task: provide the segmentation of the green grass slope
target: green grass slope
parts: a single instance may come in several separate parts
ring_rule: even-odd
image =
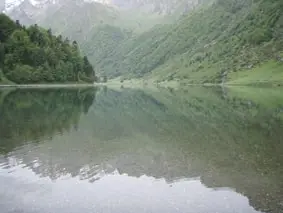
[[[171,23],[179,17],[176,13],[169,15],[154,13],[149,13],[145,11],[136,9],[128,10],[124,10],[93,2],[83,2],[85,3],[65,4],[58,9],[50,8],[47,16],[45,15],[41,15],[38,20],[31,21],[38,23],[47,28],[51,28],[54,33],[58,35],[60,34],[67,37],[72,40],[76,40],[79,44],[83,53],[87,55],[91,60],[92,64],[103,73],[104,67],[109,63],[108,59],[111,58],[111,66],[106,68],[109,70],[113,70],[114,63],[113,58],[121,56],[121,46],[129,46],[132,48],[131,41],[128,45],[128,40],[149,30],[157,24],[164,23]],[[113,51],[118,49],[118,52]],[[114,53],[115,57],[112,56]]]
[[[245,84],[246,85],[250,84],[251,85],[275,85],[279,86],[283,85],[283,63],[272,60],[265,63],[250,70],[246,70],[239,72],[233,72],[229,73],[228,78],[228,84],[237,85]]]
[[[280,72],[283,68],[280,63],[283,57],[280,53],[283,48],[283,2],[280,0],[273,0],[267,1],[259,0],[255,1],[249,0],[217,0],[212,3],[203,5],[201,9],[195,10],[176,24],[172,25],[158,26],[134,38],[128,39],[115,47],[105,60],[100,61],[100,72],[105,73],[111,77],[115,77],[121,75],[129,78],[138,77],[153,79],[157,81],[174,80],[191,83],[225,83],[229,79],[233,81],[240,76],[246,74],[240,74],[242,70],[250,70],[254,69],[256,73],[265,72],[265,68],[269,66],[271,59],[277,65],[276,72]],[[273,80],[269,78],[265,79],[269,74],[263,75],[256,74],[258,78],[254,81]],[[283,81],[281,73],[275,78],[279,81]],[[263,64],[267,64],[259,69]],[[271,71],[268,68],[266,72]],[[273,70],[270,74],[273,75]]]

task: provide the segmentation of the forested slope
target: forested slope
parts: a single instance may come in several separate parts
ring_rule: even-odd
[[[38,12],[35,20],[31,20],[32,24],[37,22],[47,27],[51,27],[56,35],[61,34],[77,41],[83,53],[88,56],[90,63],[95,66],[96,72],[101,76],[107,76],[111,78],[121,77],[125,79],[130,78],[141,78],[155,82],[166,81],[178,81],[182,83],[218,83],[251,84],[264,83],[283,84],[283,0],[213,0],[189,1],[183,6],[177,5],[170,7],[176,1],[135,1],[127,2],[118,8],[100,4],[80,1],[72,2],[66,0],[62,5],[54,5],[47,9],[43,15]],[[75,80],[83,79],[89,75],[85,73],[82,77]],[[12,17],[25,17],[16,13]],[[51,76],[48,81],[53,81]],[[128,6],[132,9],[124,9]]]
[[[18,21],[14,22],[10,18],[3,14],[0,14],[0,82],[8,81],[20,84],[27,83],[40,83],[63,82],[76,82],[81,81],[88,82],[92,82],[96,79],[94,70],[87,57],[81,57],[77,42],[70,42],[66,37],[65,39],[61,36],[54,36],[50,30],[45,30],[37,25],[33,25],[29,27],[22,26]]]
[[[273,73],[279,78],[283,78],[281,70],[282,66],[283,34],[283,1],[279,0],[259,0],[255,1],[251,0],[217,0],[209,4],[205,4],[199,9],[195,10],[188,15],[183,17],[177,24],[171,25],[160,25],[138,36],[126,40],[115,47],[99,64],[100,72],[104,73],[112,77],[116,77],[121,75],[129,78],[138,77],[143,77],[159,81],[166,80],[177,80],[189,82],[208,83],[219,83],[231,80],[236,75],[233,73],[243,73],[240,71],[254,69],[257,71],[259,65],[265,64],[267,61],[273,67],[277,67]],[[267,71],[271,67],[267,66]]]

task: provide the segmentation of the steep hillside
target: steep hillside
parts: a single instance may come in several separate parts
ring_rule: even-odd
[[[92,82],[96,79],[94,70],[87,57],[81,57],[78,45],[75,41],[71,43],[68,39],[65,39],[60,36],[54,36],[50,30],[44,30],[37,25],[33,25],[29,27],[22,26],[19,22],[14,22],[5,15],[0,13],[0,83],[9,81],[20,84],[33,83],[62,82],[74,82],[83,81]]]
[[[167,1],[159,0],[145,0],[141,1],[137,0],[112,1],[96,0],[33,0],[17,0],[16,4],[5,9],[6,13],[15,20],[17,19],[26,24],[33,24],[35,23],[43,25],[45,27],[50,27],[57,33],[62,33],[67,36],[74,36],[74,34],[82,38],[90,33],[97,26],[107,24],[131,30],[137,32],[141,32],[148,29],[161,21],[166,16],[170,14],[174,18],[176,13],[180,13],[180,10],[188,11],[194,8],[199,2],[199,0],[182,0],[177,2],[174,0]],[[159,9],[153,9],[148,10],[148,8],[155,8],[158,7]],[[165,8],[169,8],[166,13]]]
[[[258,70],[257,67],[272,59],[272,65],[277,66],[277,68],[273,74],[275,78],[279,76],[282,83],[282,72],[283,68],[282,64],[283,36],[282,32],[283,16],[283,2],[279,0],[267,1],[250,1],[236,0],[224,1],[218,0],[217,3],[184,19],[177,27],[173,27],[165,42],[161,42],[155,53],[157,62],[149,62],[154,67],[152,76],[156,76],[159,79],[166,80],[176,79],[185,80],[191,82],[202,82],[221,83],[231,79],[232,74],[238,71],[247,70]],[[263,78],[259,77],[258,80],[270,80],[267,78]],[[148,73],[150,70],[143,69],[143,73]],[[282,63],[278,67],[277,63]],[[270,67],[265,70],[270,71]]]
[[[69,37],[73,39],[82,41],[87,39],[94,27],[104,24],[109,24],[113,25],[115,21],[119,16],[118,12],[112,8],[103,5],[98,3],[90,3],[86,2],[82,3],[78,1],[76,2],[66,2],[55,11],[52,7],[47,10],[53,15],[51,16],[42,17],[40,22],[43,26],[51,28],[57,34],[61,34]]]
[[[33,22],[38,21],[44,26],[51,27],[54,33],[61,34],[78,41],[83,52],[88,56],[100,75],[106,75],[110,78],[121,76],[125,78],[143,78],[155,81],[178,81],[182,83],[224,83],[228,82],[239,84],[270,82],[280,84],[283,80],[282,74],[283,48],[283,2],[279,0],[185,0],[181,1],[149,0],[102,0],[97,3],[93,2],[61,0],[51,6],[43,7],[45,12],[41,13],[35,12],[29,7],[20,6],[22,13],[30,12],[27,21]],[[14,12],[14,19],[19,13]]]
[[[184,18],[178,25],[166,26],[158,26],[140,35],[127,40],[115,46],[115,48],[101,60],[98,61],[99,71],[112,77],[116,77],[122,75],[130,78],[135,77],[145,77],[149,79],[162,80],[171,80],[176,79],[187,82],[208,83],[221,83],[234,78],[234,72],[241,70],[253,69],[258,70],[257,66],[264,63],[269,60],[274,59],[274,61],[268,63],[277,69],[272,73],[274,80],[279,76],[282,80],[282,75],[280,62],[282,58],[280,51],[282,51],[282,2],[277,0],[269,2],[263,1],[254,2],[250,1],[231,0],[227,2],[218,1],[212,5],[208,5]],[[260,80],[266,77],[255,74],[252,79]]]
[[[109,3],[108,4],[112,5],[111,4],[123,9],[137,9],[145,11],[145,12],[162,14],[166,15],[171,14],[177,11],[181,12],[181,11],[185,13],[197,6],[197,5],[206,0],[153,0],[111,0],[107,2]]]
[[[92,60],[91,62],[100,70],[104,70],[103,66],[105,57],[109,57],[117,48],[118,56],[121,49],[120,45],[124,46],[124,42],[141,34],[148,31],[154,26],[158,24],[165,24],[174,23],[183,14],[192,10],[198,5],[207,0],[183,0],[179,1],[173,0],[168,1],[160,0],[124,0],[116,1],[100,0],[90,1],[78,0],[74,1],[68,0],[38,0],[34,1],[26,0],[17,0],[22,2],[18,5],[13,6],[8,10],[8,14],[15,20],[21,20],[21,23],[28,24],[32,24],[37,23],[47,28],[51,28],[53,33],[63,35],[78,42],[82,48],[83,52],[87,54]],[[129,44],[125,45],[130,48]]]
[[[106,73],[112,77],[121,75],[130,77],[145,77],[158,80],[171,80],[173,79],[184,80],[191,82],[205,82],[218,83],[228,80],[230,73],[242,70],[251,69],[269,60],[274,59],[274,64],[282,62],[281,52],[283,48],[283,32],[282,28],[283,20],[283,2],[279,0],[266,1],[238,0],[232,0],[226,1],[218,0],[214,4],[205,6],[201,9],[195,11],[186,17],[176,25],[157,27],[121,45],[113,51],[111,55],[106,59],[101,71]],[[112,61],[114,66],[109,65],[108,61]]]
[[[112,78],[120,76],[129,77],[143,77],[144,75],[143,69],[150,71],[154,68],[150,63],[149,65],[150,60],[155,60],[154,52],[158,46],[158,42],[162,42],[166,36],[167,32],[171,29],[169,25],[158,25],[152,29],[142,34],[137,36],[133,36],[118,43],[114,49],[111,46],[111,52],[104,57],[98,60],[96,65],[98,70],[101,74],[106,75]],[[89,53],[90,57],[92,61],[97,58],[95,52],[93,54]],[[102,51],[105,51],[104,47]]]

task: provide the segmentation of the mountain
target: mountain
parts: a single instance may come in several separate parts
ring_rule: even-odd
[[[112,1],[108,1],[108,4],[117,6],[117,7],[125,9],[137,9],[146,11],[152,13],[166,14],[170,14],[178,10],[182,7],[182,8],[184,12],[197,6],[202,0],[151,0],[110,0]]]
[[[40,24],[46,27],[52,27],[56,33],[64,33],[69,36],[73,36],[72,32],[65,32],[60,28],[67,29],[65,28],[84,27],[89,31],[85,33],[85,29],[78,29],[84,32],[84,34],[89,33],[91,29],[97,25],[106,24],[114,25],[119,27],[141,32],[149,29],[156,24],[160,23],[168,16],[172,16],[164,21],[171,22],[170,18],[176,19],[181,15],[190,11],[200,4],[209,0],[135,0],[8,0],[5,4],[4,12],[15,20],[19,20],[24,24],[30,25],[35,23]]]
[[[74,1],[68,0],[47,0],[34,2],[30,0],[25,0],[8,13],[14,19],[19,19],[23,23],[38,23],[47,28],[51,28],[56,35],[61,34],[77,41],[83,53],[87,55],[99,74],[106,75],[110,78],[123,77],[123,79],[140,78],[157,82],[164,81],[177,81],[181,83],[224,83],[228,82],[239,83],[256,83],[266,81],[280,82],[283,78],[282,69],[283,55],[282,51],[283,29],[283,16],[282,1],[278,0],[265,1],[261,0],[179,0],[107,0],[89,1],[79,0]]]
[[[283,77],[282,69],[283,53],[283,32],[282,28],[283,18],[283,2],[279,0],[265,1],[261,0],[257,1],[247,0],[218,0],[209,4],[205,4],[201,7],[184,16],[177,22],[173,24],[157,26],[146,32],[127,40],[119,45],[101,60],[98,67],[101,72],[113,77],[122,76],[125,78],[144,78],[148,80],[159,81],[178,81],[181,83],[224,83],[228,82],[237,83],[265,83],[272,82],[278,84],[282,83]]]
[[[92,31],[97,32],[96,27],[99,26],[109,25],[137,33],[143,32],[151,28],[156,24],[161,23],[164,19],[164,15],[158,13],[150,12],[140,7],[130,8],[126,9],[125,4],[130,5],[131,2],[124,2],[123,7],[119,2],[100,0],[46,0],[19,0],[8,7],[5,11],[7,14],[15,20],[20,20],[21,23],[28,25],[37,23],[47,28],[52,28],[53,32],[57,34],[61,34],[72,39],[78,40],[80,44],[90,40],[93,35]],[[146,8],[145,4],[142,5]]]
[[[114,8],[117,8],[125,10],[130,10],[137,9],[145,11],[152,13],[156,13],[165,14],[171,13],[181,8],[185,11],[189,10],[206,0],[146,0],[77,0],[73,1],[67,0],[8,0],[1,3],[5,6],[2,6],[2,12],[13,14],[14,10],[26,10],[27,13],[30,13],[29,8],[25,5],[31,5],[36,8],[40,11],[47,8],[51,6],[59,7],[65,4],[77,4],[78,2],[83,3],[99,3],[106,6],[110,6]],[[37,11],[32,11],[35,12]]]
[[[70,39],[78,41],[82,51],[90,57],[92,64],[100,70],[100,61],[104,63],[104,59],[117,47],[125,41],[151,29],[154,25],[172,23],[186,10],[192,9],[201,0],[190,0],[173,1],[156,0],[146,1],[134,0],[128,1],[100,0],[92,1],[78,0],[74,1],[70,0],[19,0],[18,2],[14,2],[14,6],[11,5],[5,12],[15,20],[20,20],[21,23],[28,25],[37,23],[47,28],[51,28],[54,33],[58,35],[60,34],[66,36]]]

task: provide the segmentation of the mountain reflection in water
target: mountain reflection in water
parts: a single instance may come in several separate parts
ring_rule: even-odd
[[[229,90],[224,88],[197,88],[193,87],[188,90],[163,90],[153,91],[96,89],[36,89],[0,90],[0,185],[0,206],[4,206],[4,213],[14,210],[21,210],[25,212],[79,212],[84,210],[88,212],[216,212],[283,212],[283,180],[282,164],[283,160],[283,115],[281,111],[283,103],[282,91],[273,89],[234,88]]]

